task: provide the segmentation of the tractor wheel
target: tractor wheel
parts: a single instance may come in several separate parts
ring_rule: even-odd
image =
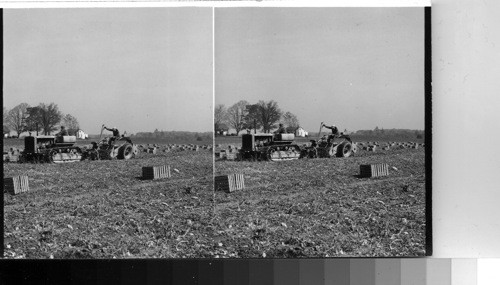
[[[335,156],[336,155],[335,148],[333,146],[333,145],[329,147],[328,150],[328,157],[330,158]]]
[[[133,147],[131,144],[127,143],[125,144],[119,148],[118,155],[118,159],[123,159],[127,160],[132,158],[134,156]]]
[[[347,157],[351,156],[352,152],[352,145],[350,142],[344,141],[346,142],[342,142],[337,148],[337,151],[336,156],[339,157]]]
[[[109,159],[114,159],[118,157],[119,149],[118,151],[113,148],[112,147],[109,151]]]

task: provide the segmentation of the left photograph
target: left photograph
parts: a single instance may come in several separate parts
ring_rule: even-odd
[[[3,81],[4,257],[37,259],[84,258],[193,258],[205,256],[203,244],[212,210],[213,179],[213,59],[212,8],[89,8],[85,9],[19,9],[3,11]]]

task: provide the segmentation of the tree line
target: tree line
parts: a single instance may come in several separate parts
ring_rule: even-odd
[[[144,138],[173,139],[178,139],[183,140],[194,139],[197,141],[212,141],[212,133],[208,132],[198,132],[176,131],[166,131],[155,129],[155,132],[139,132],[135,134],[131,134],[130,137]]]
[[[222,130],[224,125],[235,129],[237,136],[242,130],[255,131],[261,130],[265,133],[269,133],[273,129],[278,127],[277,123],[282,123],[288,133],[293,133],[299,126],[299,121],[296,115],[290,112],[283,112],[279,107],[278,103],[274,100],[266,101],[261,100],[254,104],[251,104],[244,100],[242,100],[229,107],[227,107],[223,104],[216,105],[214,111],[214,128],[217,134]]]
[[[54,103],[47,104],[45,103],[40,103],[36,106],[31,106],[26,103],[22,103],[9,110],[5,107],[3,107],[3,113],[4,131],[6,126],[11,130],[16,132],[18,137],[21,133],[26,132],[48,135],[54,131],[58,130],[58,126],[65,126],[65,127],[70,135],[74,135],[80,127],[77,119],[70,114],[63,114],[59,109],[58,105]]]
[[[410,140],[415,139],[425,139],[425,130],[421,130],[399,129],[384,129],[377,126],[372,130],[359,130],[351,134],[354,137],[374,138],[379,139],[406,139]]]

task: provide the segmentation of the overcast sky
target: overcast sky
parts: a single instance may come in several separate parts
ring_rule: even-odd
[[[69,113],[77,117],[83,130],[92,134],[99,133],[101,125],[115,126],[121,131],[132,133],[140,131],[166,130],[189,131],[209,131],[213,130],[212,21],[212,8],[89,8],[85,9],[4,9],[4,106],[9,109],[22,102],[32,105],[55,102],[63,113]]]
[[[215,13],[215,103],[229,106],[243,99],[255,104],[259,100],[276,100],[283,111],[289,111],[297,115],[303,127],[309,131],[317,131],[321,121],[354,131],[359,129],[390,128],[424,129],[424,8],[216,8]]]

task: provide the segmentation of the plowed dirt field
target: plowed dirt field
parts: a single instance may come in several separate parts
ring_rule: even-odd
[[[426,207],[425,148],[380,150],[375,152],[361,151],[349,158],[319,158],[277,162],[257,161],[237,161],[219,160],[215,162],[215,175],[238,173],[244,174],[246,189],[232,193],[216,192],[215,240],[220,245],[216,255],[234,257],[273,257],[277,258],[292,257],[417,256],[425,255],[426,218],[425,213]],[[373,164],[384,163],[389,165],[389,176],[372,178],[359,178],[361,164]],[[216,145],[223,149],[228,144],[240,146],[232,137],[231,141],[216,138]]]
[[[197,257],[203,253],[203,244],[212,244],[207,235],[209,217],[212,213],[213,171],[212,150],[200,149],[196,151],[180,151],[160,152],[156,154],[142,153],[130,160],[86,161],[61,164],[32,164],[4,163],[4,177],[26,174],[29,178],[30,192],[14,195],[4,193],[4,211],[5,217],[4,234],[5,258],[100,258]],[[172,177],[158,180],[142,180],[142,166],[170,165]],[[14,146],[17,140],[5,140],[4,149]]]

